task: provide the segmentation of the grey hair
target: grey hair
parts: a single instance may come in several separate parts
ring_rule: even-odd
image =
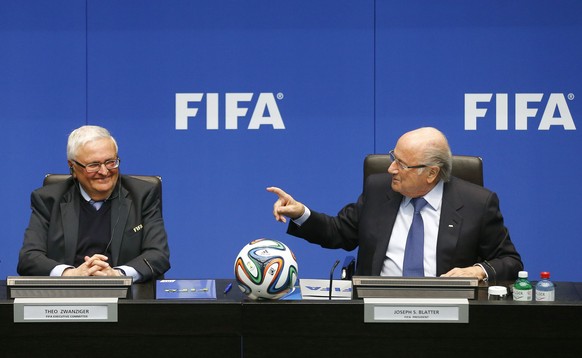
[[[75,159],[78,151],[81,147],[90,142],[101,139],[111,139],[115,147],[116,154],[118,151],[118,147],[115,139],[113,138],[108,130],[102,127],[89,125],[85,125],[87,126],[82,126],[76,129],[71,132],[68,138],[67,149],[67,159],[71,160]]]
[[[437,147],[427,148],[425,153],[427,160],[427,162],[433,165],[438,165],[441,169],[439,172],[439,179],[444,182],[448,182],[451,178],[451,173],[453,170],[453,155],[451,154],[451,150],[448,145],[444,148]]]
[[[448,182],[450,180],[452,171],[452,154],[448,143],[445,138],[445,146],[433,145],[426,148],[424,152],[424,157],[427,165],[438,165],[440,168],[439,175],[439,179],[444,182]]]

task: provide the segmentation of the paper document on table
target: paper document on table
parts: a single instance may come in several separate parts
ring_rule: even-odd
[[[300,279],[300,286],[302,299],[309,300],[324,300],[329,299],[330,285],[330,280],[314,279]],[[352,297],[352,282],[349,280],[333,280],[332,289],[332,300],[350,300]]]
[[[215,280],[186,280],[182,279],[172,280],[165,279],[156,281],[156,299],[216,299],[216,295]]]

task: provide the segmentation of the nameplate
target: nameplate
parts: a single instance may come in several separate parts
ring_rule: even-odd
[[[117,322],[118,316],[117,298],[16,298],[14,301],[14,323],[41,322]]]
[[[469,323],[469,305],[467,299],[413,299],[409,298],[405,299],[387,298],[364,298],[364,322],[369,323]]]

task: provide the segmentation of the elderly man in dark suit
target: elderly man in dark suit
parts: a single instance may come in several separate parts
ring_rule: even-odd
[[[105,128],[94,126],[83,126],[70,133],[67,146],[68,163],[72,176],[64,182],[45,186],[32,192],[31,197],[32,213],[20,253],[17,271],[20,275],[41,276],[133,276],[134,282],[147,281],[162,275],[170,268],[168,243],[162,215],[159,189],[154,184],[119,174],[120,160],[116,141]]]
[[[513,280],[523,268],[521,258],[511,240],[499,208],[499,202],[496,194],[484,188],[451,176],[452,156],[446,137],[435,128],[421,128],[407,133],[400,137],[394,150],[390,152],[393,161],[387,173],[371,175],[365,182],[364,190],[356,203],[347,204],[336,216],[330,216],[310,210],[281,189],[274,187],[266,188],[278,196],[273,211],[276,220],[286,222],[285,216],[291,218],[288,233],[327,248],[340,248],[352,250],[359,246],[356,275],[476,277],[482,280]],[[413,237],[417,237],[420,225],[420,244],[412,244]],[[424,203],[417,209],[415,204],[419,201]]]

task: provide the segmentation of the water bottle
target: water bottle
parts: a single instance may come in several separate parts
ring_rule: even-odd
[[[528,278],[528,271],[519,271],[518,278],[515,282],[513,288],[513,301],[532,301],[533,297],[533,289],[531,284]]]
[[[554,285],[550,280],[550,272],[541,272],[540,276],[541,280],[536,284],[535,289],[535,301],[555,301],[555,289]]]

